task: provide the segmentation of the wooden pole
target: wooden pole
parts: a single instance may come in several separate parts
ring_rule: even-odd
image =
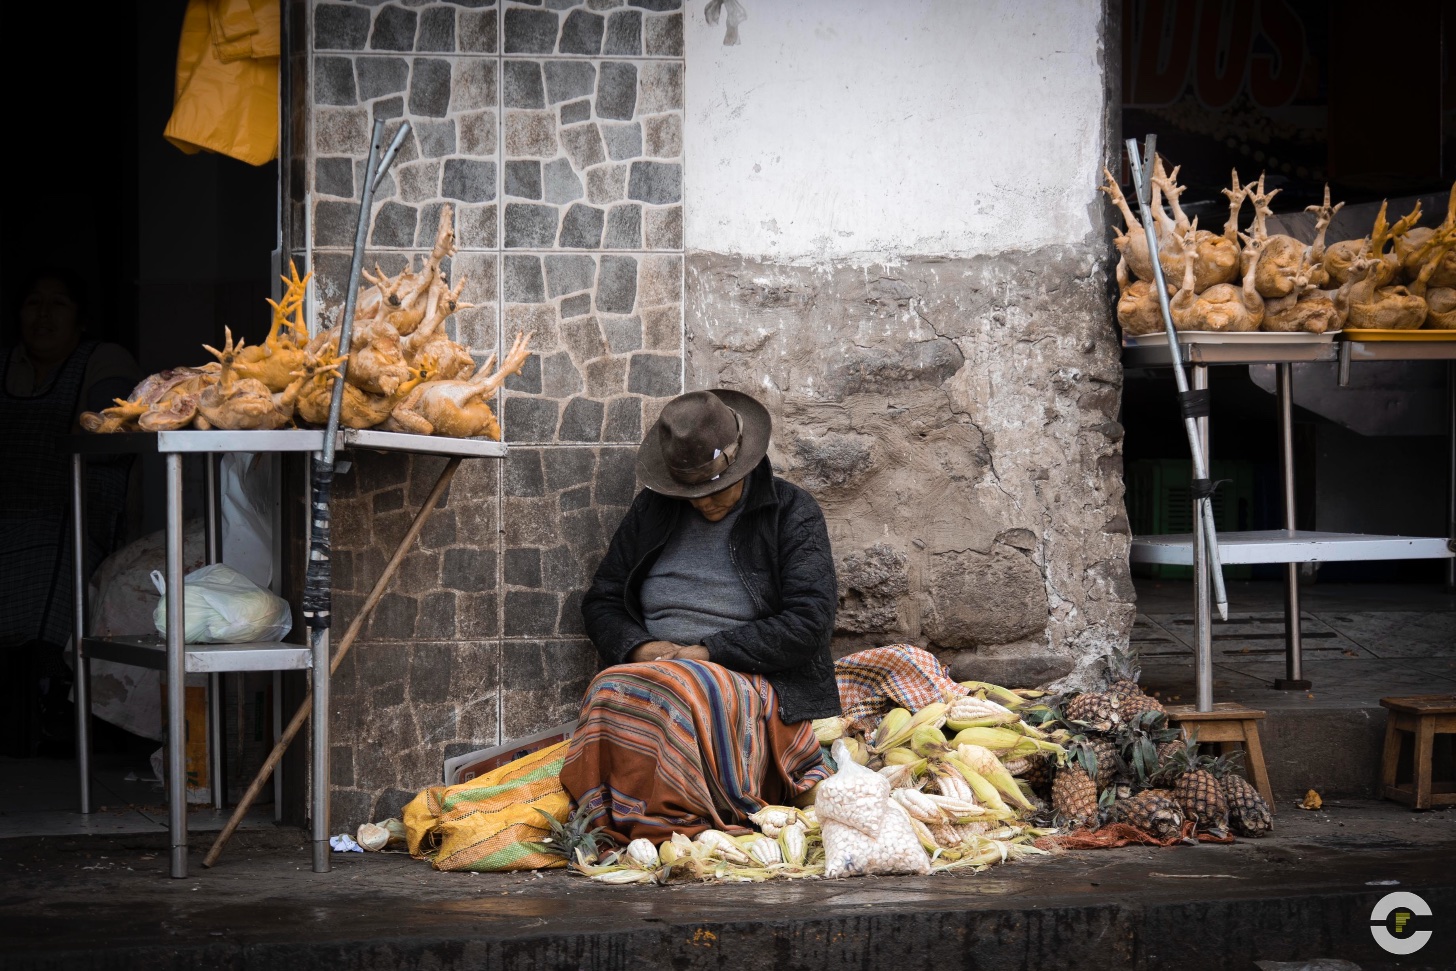
[[[396,550],[374,585],[361,609],[341,639],[330,663],[330,674],[336,671],[388,586],[459,467],[462,459],[457,456],[449,459],[434,486]],[[203,861],[203,867],[211,867],[277,766],[287,748],[309,718],[312,696],[311,690],[304,699],[236,807],[232,815],[216,839]],[[315,779],[314,785],[328,785],[331,781]]]

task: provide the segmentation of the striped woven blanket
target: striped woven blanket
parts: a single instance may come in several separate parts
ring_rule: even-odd
[[[600,826],[620,844],[642,836],[658,843],[676,832],[691,836],[709,828],[745,834],[748,815],[769,804],[787,804],[829,774],[808,721],[788,726],[779,718],[774,690],[764,677],[733,672],[712,662],[675,660],[618,665],[599,673],[588,689],[578,729],[570,742],[560,782],[587,814],[590,827]]]

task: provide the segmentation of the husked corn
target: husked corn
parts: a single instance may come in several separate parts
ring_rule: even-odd
[[[783,858],[780,846],[777,841],[766,836],[760,836],[749,845],[747,852],[749,856],[758,863],[766,867],[783,862]]]
[[[631,841],[626,848],[626,856],[633,863],[639,866],[655,867],[659,862],[657,849],[650,840],[643,838],[638,838]]]

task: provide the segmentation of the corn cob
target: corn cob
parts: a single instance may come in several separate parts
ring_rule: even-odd
[[[714,854],[733,863],[747,864],[751,862],[747,854],[740,849],[731,836],[718,830],[708,829],[698,834],[696,842],[711,848]]]
[[[747,850],[749,856],[755,861],[765,867],[784,862],[779,842],[766,836],[758,836],[750,845]]]
[[[943,795],[927,794],[921,794],[926,801],[937,809],[945,821],[957,822],[972,817],[986,816],[987,810],[973,801],[955,798]]]
[[[659,862],[658,850],[651,841],[644,838],[638,838],[631,841],[626,848],[625,855],[632,864],[641,867],[656,867]]]
[[[847,724],[847,720],[841,716],[833,716],[826,718],[818,719],[811,721],[811,729],[821,745],[828,745],[845,734]]]
[[[882,752],[894,747],[898,742],[891,744],[890,740],[898,735],[911,721],[913,714],[907,709],[897,707],[892,709],[884,715],[875,731],[871,747],[873,751]],[[907,730],[905,737],[909,734]]]
[[[591,875],[591,879],[605,883],[616,885],[649,882],[654,879],[654,873],[650,870],[624,868],[609,870]]]
[[[983,747],[970,744],[962,744],[956,748],[959,759],[974,769],[991,783],[1006,798],[1023,809],[1030,810],[1034,807],[1021,791],[1014,779],[994,753]]]
[[[1065,751],[1056,742],[1045,737],[1044,733],[1019,722],[1006,727],[972,728],[961,731],[950,739],[949,745],[973,744],[979,745],[1007,758],[1016,758],[1030,755],[1040,751],[1061,755]]]
[[[974,793],[965,779],[953,770],[947,767],[936,773],[935,778],[935,784],[938,792],[943,795],[967,802],[974,803]]]
[[[946,727],[952,731],[959,731],[972,727],[988,727],[1007,724],[1020,721],[1020,716],[1009,708],[990,700],[973,697],[964,697],[956,700],[949,705],[946,715]]]
[[[948,815],[930,796],[915,789],[901,788],[893,791],[890,797],[906,810],[911,817],[927,823],[934,823],[948,821]]]
[[[795,866],[803,866],[807,856],[807,831],[803,823],[795,822],[783,828],[779,835],[779,841],[782,858],[785,862]]]
[[[1006,707],[1014,709],[1020,707],[1027,699],[1017,692],[998,685],[981,681],[964,681],[959,683],[961,687],[972,693],[992,700]]]
[[[974,794],[977,803],[994,811],[1012,815],[1011,811],[1002,798],[996,787],[976,770],[957,757],[949,756],[944,761],[964,778]]]
[[[763,834],[772,838],[777,837],[780,831],[792,821],[798,819],[794,807],[768,805],[748,816],[749,820],[761,830]]]
[[[879,774],[890,781],[892,790],[913,785],[914,771],[911,765],[887,765],[878,770]]]
[[[945,724],[945,713],[948,706],[943,702],[935,702],[923,708],[906,718],[901,713],[909,714],[906,709],[896,708],[886,715],[875,735],[875,742],[870,748],[872,752],[881,752],[902,744],[906,741],[919,729],[926,727],[938,729]]]
[[[939,729],[926,725],[915,729],[910,738],[910,748],[918,755],[928,758],[939,754],[946,750],[948,744],[945,734]]]

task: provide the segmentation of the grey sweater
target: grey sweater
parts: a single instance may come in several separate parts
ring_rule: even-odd
[[[747,488],[742,498],[723,519],[713,524],[694,510],[684,510],[676,529],[642,584],[641,597],[645,628],[654,638],[684,645],[701,645],[708,636],[760,618],[752,597],[740,579],[732,561],[729,542],[730,532],[746,505]]]

